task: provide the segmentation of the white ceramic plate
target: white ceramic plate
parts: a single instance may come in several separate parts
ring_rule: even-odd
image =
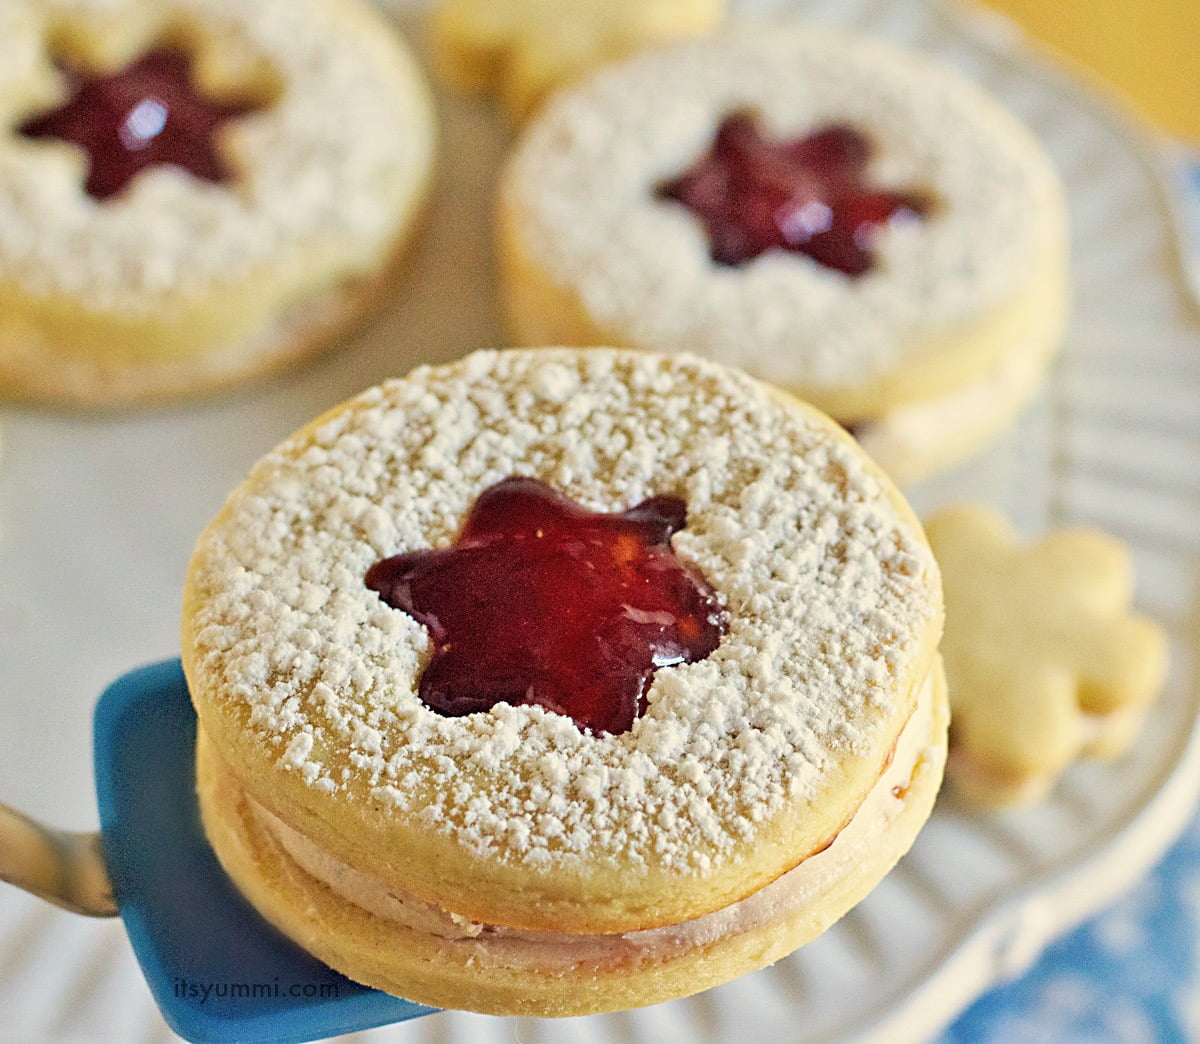
[[[1200,547],[1200,321],[1179,267],[1177,234],[1151,151],[1117,111],[1029,58],[999,25],[909,0],[820,0],[807,4],[747,4],[744,14],[786,8],[911,44],[981,81],[1030,123],[1052,152],[1070,186],[1077,312],[1062,365],[1038,406],[998,445],[950,476],[911,491],[920,510],[962,498],[983,499],[1005,510],[1029,535],[1060,522],[1098,523],[1132,544],[1139,572],[1139,603],[1172,632],[1173,669],[1166,695],[1132,756],[1115,765],[1080,765],[1042,807],[1019,813],[980,816],[943,801],[910,855],[871,897],[818,941],[776,966],[695,998],[625,1014],[547,1023],[449,1013],[365,1035],[363,1039],[431,1044],[764,1040],[918,1040],[933,1032],[986,986],[1023,969],[1049,940],[1109,900],[1154,862],[1185,822],[1200,791],[1196,622]],[[128,418],[80,418],[6,408],[0,414],[5,443],[0,489],[0,798],[67,827],[94,828],[89,739],[91,705],[103,684],[133,665],[174,654],[182,574],[193,538],[256,457],[316,413],[381,377],[497,343],[487,207],[505,133],[485,102],[444,98],[443,164],[430,224],[391,307],[346,349],[301,372],[227,400]],[[50,909],[11,889],[0,889],[0,1034],[10,1041],[168,1040],[117,924],[91,923]]]

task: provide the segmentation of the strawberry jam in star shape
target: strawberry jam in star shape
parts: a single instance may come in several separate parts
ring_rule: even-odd
[[[33,139],[60,139],[83,149],[89,164],[84,188],[93,198],[103,201],[119,193],[141,171],[161,164],[181,168],[210,183],[226,181],[231,175],[217,149],[216,136],[223,124],[260,107],[248,102],[215,102],[199,96],[193,86],[189,56],[176,49],[158,49],[148,52],[119,72],[94,76],[75,69],[63,69],[68,82],[68,100],[57,109],[29,119],[17,129],[22,136]]]
[[[918,193],[890,191],[870,187],[865,180],[871,146],[862,134],[844,125],[831,125],[799,140],[776,142],[765,140],[752,113],[736,112],[723,119],[709,152],[681,176],[658,186],[657,197],[682,203],[698,215],[709,235],[712,259],[720,265],[739,266],[774,248],[802,253],[823,265],[851,276],[860,276],[873,267],[872,243],[879,228],[896,218],[921,218],[931,209],[930,199]]]
[[[427,628],[434,652],[419,681],[419,696],[431,709],[451,717],[485,710],[500,702],[539,706],[571,717],[579,727],[601,735],[625,733],[643,710],[652,675],[660,667],[701,660],[714,651],[729,622],[712,589],[698,573],[675,557],[669,538],[686,525],[686,504],[671,496],[655,496],[620,514],[592,513],[534,478],[512,477],[489,488],[476,501],[454,545],[450,549],[409,552],[376,563],[366,574],[366,585]]]

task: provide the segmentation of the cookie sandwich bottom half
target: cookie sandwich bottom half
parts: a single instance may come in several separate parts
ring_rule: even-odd
[[[567,1016],[625,1009],[693,994],[772,963],[815,938],[873,889],[911,845],[930,813],[944,772],[947,713],[945,684],[940,665],[924,685],[919,706],[898,741],[895,757],[853,817],[828,846],[758,891],[730,905],[682,923],[608,936],[518,929],[480,923],[393,889],[388,883],[340,861],[249,798],[202,734],[197,755],[203,825],[227,872],[261,913],[307,950],[359,982],[432,1005],[508,1015]]]

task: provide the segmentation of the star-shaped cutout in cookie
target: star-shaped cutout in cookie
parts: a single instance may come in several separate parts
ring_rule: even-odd
[[[872,245],[879,229],[896,218],[918,219],[930,210],[930,200],[920,193],[879,188],[868,184],[867,171],[871,148],[867,137],[848,125],[829,125],[799,139],[774,141],[765,138],[753,113],[735,111],[721,122],[709,152],[684,173],[658,187],[658,197],[684,204],[701,220],[709,236],[712,260],[721,265],[739,266],[772,249],[801,253],[822,265],[855,277],[866,273],[874,264]]]
[[[433,40],[439,68],[447,81],[466,89],[498,91],[511,115],[517,120],[529,114],[550,91],[576,79],[601,63],[627,56],[643,48],[674,39],[699,36],[711,31],[723,18],[725,0],[440,0],[432,15]]]
[[[419,681],[419,695],[429,707],[451,717],[487,710],[498,703],[538,705],[573,718],[582,729],[613,734],[628,731],[641,709],[654,672],[660,667],[702,660],[714,650],[727,627],[725,612],[702,576],[676,558],[669,539],[686,524],[686,507],[679,499],[660,495],[616,515],[588,511],[536,479],[512,477],[486,490],[475,503],[454,545],[450,549],[409,552],[376,563],[366,574],[366,584],[393,607],[407,613],[428,629],[433,651]]]
[[[75,69],[63,69],[68,81],[68,99],[58,108],[26,120],[17,130],[25,138],[62,140],[80,148],[88,158],[88,171],[84,188],[96,200],[106,200],[120,192],[144,169],[165,165],[183,168],[199,179],[222,183],[231,176],[217,146],[217,135],[224,124],[259,108],[249,101],[219,102],[202,97],[193,85],[190,58],[180,50],[167,48],[149,51],[118,72],[96,75]]]
[[[1128,551],[1119,541],[1093,528],[1060,529],[1027,546],[1020,545],[1007,521],[988,509],[966,504],[937,513],[925,527],[943,573],[947,625],[942,647],[950,690],[952,712],[950,776],[965,795],[990,804],[1014,803],[1039,798],[1071,762],[1082,755],[1109,758],[1121,754],[1134,738],[1146,710],[1163,684],[1167,658],[1164,632],[1157,624],[1132,612],[1133,570]]]

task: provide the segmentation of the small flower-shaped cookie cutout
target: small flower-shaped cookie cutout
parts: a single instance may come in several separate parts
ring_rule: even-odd
[[[1023,547],[1008,522],[983,506],[963,505],[941,511],[926,523],[927,536],[942,569],[946,607],[943,647],[952,708],[950,777],[963,797],[991,805],[1024,803],[1042,797],[1068,765],[1080,756],[1115,758],[1134,740],[1145,712],[1163,684],[1167,660],[1165,635],[1157,623],[1131,612],[1134,570],[1126,547],[1112,537],[1092,528],[1061,529]]]
[[[722,20],[726,0],[439,0],[432,13],[432,34],[438,65],[446,81],[466,89],[497,91],[514,120],[527,117],[548,92],[577,78],[599,64],[627,56],[643,48],[675,39],[705,35]]]

